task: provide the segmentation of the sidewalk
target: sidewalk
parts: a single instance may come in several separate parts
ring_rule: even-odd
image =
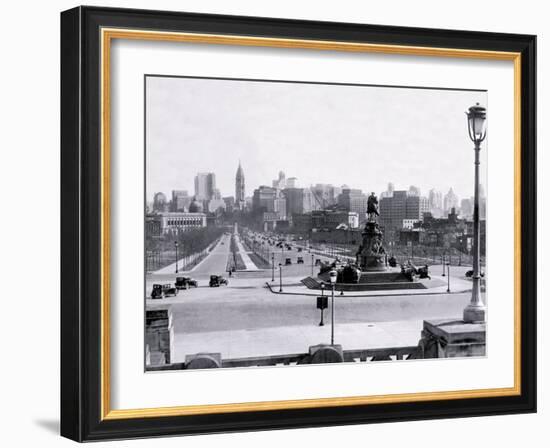
[[[203,352],[212,353],[221,353],[222,358],[236,358],[290,354],[307,353],[309,346],[325,343],[330,343],[331,328],[330,323],[330,312],[325,312],[325,325],[320,327],[315,316],[315,322],[308,326],[273,327],[250,330],[244,330],[209,332],[186,334],[175,332],[174,337],[174,362],[184,362],[186,355]],[[405,321],[339,324],[336,320],[335,331],[335,344],[341,344],[344,350],[355,350],[373,348],[382,348],[416,346],[420,340],[423,321]]]
[[[238,234],[234,234],[235,240],[237,246],[239,251],[239,255],[240,255],[246,267],[246,271],[255,271],[259,270],[258,268],[253,262],[250,258],[243,245]]]

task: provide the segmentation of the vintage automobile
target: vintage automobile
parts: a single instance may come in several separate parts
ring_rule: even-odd
[[[158,284],[154,284],[151,294],[151,299],[161,299],[170,296],[176,296],[178,293],[178,289],[170,284],[163,284],[165,285]]]
[[[218,275],[211,275],[210,277],[209,286],[212,287],[218,287],[224,285],[228,285],[228,280],[223,277],[224,276]]]
[[[415,267],[409,264],[404,264],[406,265],[401,265],[401,272],[408,280],[412,282],[416,280],[417,274]]]
[[[315,261],[315,266],[320,266],[322,264],[321,259],[317,258]]]
[[[420,279],[426,279],[424,278],[431,279],[430,275],[429,274],[429,269],[428,265],[424,265],[424,266],[416,268],[416,271]]]
[[[286,258],[285,261],[285,265],[291,265],[292,263],[291,258]]]
[[[298,258],[297,256],[297,264],[304,264],[304,262],[303,257],[299,256]]]
[[[297,251],[300,252],[302,252],[303,249],[300,247],[298,247]]]
[[[178,290],[184,289],[188,289],[191,287],[198,287],[198,281],[190,277],[183,276],[181,277],[176,277],[175,286]]]
[[[390,267],[396,267],[397,265],[397,261],[395,257],[393,256],[391,256],[388,260],[388,265],[389,263]]]
[[[465,274],[466,277],[469,278],[473,277],[473,270],[468,270]],[[480,272],[480,276],[483,277],[484,277],[484,273],[482,272]]]

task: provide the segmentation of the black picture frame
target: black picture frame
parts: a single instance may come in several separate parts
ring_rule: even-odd
[[[293,20],[92,7],[78,7],[61,13],[61,323],[61,435],[79,441],[291,428],[536,412],[536,258],[536,36],[526,35]],[[519,365],[521,372],[521,394],[512,396],[345,406],[138,418],[102,419],[101,336],[101,203],[100,100],[101,96],[100,31],[103,27],[250,36],[277,38],[355,42],[438,48],[516,52],[521,54],[521,249],[521,352]]]

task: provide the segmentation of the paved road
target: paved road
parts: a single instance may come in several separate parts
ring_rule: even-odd
[[[265,286],[265,282],[271,280],[269,270],[262,273],[237,273],[229,281],[229,286],[217,288],[209,288],[206,281],[199,281],[201,287],[180,292],[177,297],[164,299],[163,302],[148,300],[147,306],[172,304],[176,332],[190,333],[300,325],[314,325],[318,322],[320,315],[315,305],[315,297],[302,295],[284,295],[272,294]],[[410,320],[456,316],[461,316],[463,309],[470,299],[470,293],[454,294],[443,293],[438,295],[406,295],[386,297],[360,297],[336,296],[336,314],[338,322],[347,323]],[[283,284],[297,284],[300,276],[288,278],[283,276]],[[452,276],[458,277],[462,272],[462,268],[453,268],[451,272]],[[308,266],[299,265],[292,268],[305,270],[307,275]]]
[[[209,340],[229,337],[227,332],[242,332],[249,333],[263,329],[290,328],[314,328],[318,324],[320,316],[315,297],[302,295],[279,295],[271,293],[265,286],[265,281],[271,281],[271,269],[255,272],[236,272],[229,280],[229,285],[217,288],[208,288],[208,277],[212,274],[224,274],[227,258],[230,251],[230,236],[225,235],[209,256],[189,274],[199,281],[199,287],[181,291],[178,296],[160,301],[147,300],[147,308],[172,304],[174,329],[177,338],[193,337],[200,342],[200,334],[204,335],[205,345],[201,351],[209,351]],[[353,324],[377,322],[416,321],[432,318],[460,317],[470,298],[470,293],[452,294],[443,293],[436,295],[406,295],[387,297],[361,297],[335,296],[335,315],[337,324]],[[311,275],[311,255],[304,250],[299,254],[295,247],[290,251],[276,251],[275,265],[283,258],[292,257],[292,266],[283,266],[283,285],[298,285],[301,278]],[[176,277],[172,275],[150,275],[147,279],[147,292],[151,290],[152,283],[173,282]],[[451,277],[464,279],[465,267],[451,267]],[[441,277],[441,270],[434,266],[431,274],[446,281],[446,277]],[[303,256],[305,264],[296,264],[296,256]],[[328,309],[325,313],[325,320],[330,319],[330,313]],[[275,284],[278,284],[278,268],[275,272]]]
[[[205,259],[189,272],[192,276],[201,277],[207,276],[214,274],[223,275],[226,271],[228,256],[230,252],[230,235],[223,235],[220,241]]]

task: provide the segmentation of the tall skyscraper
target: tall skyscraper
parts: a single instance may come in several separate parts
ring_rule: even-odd
[[[319,183],[314,186],[310,188],[315,200],[323,209],[337,204],[338,198],[342,191],[339,187],[335,187],[331,184],[321,184]]]
[[[287,179],[286,184],[286,188],[297,188],[297,178],[295,177],[291,177]]]
[[[283,192],[286,203],[286,215],[291,216],[294,214],[302,214],[311,212],[313,210],[318,210],[322,208],[317,202],[310,188],[287,188]]]
[[[395,189],[394,184],[391,182],[389,182],[387,186],[387,190],[381,193],[380,198],[391,197],[393,196],[393,193]]]
[[[172,190],[172,194],[171,211],[174,212],[183,212],[188,211],[189,206],[193,198],[189,196],[187,190]]]
[[[429,211],[429,200],[425,197],[415,195],[411,195],[408,191],[403,190],[401,191],[394,191],[392,197],[385,197],[380,199],[380,223],[384,226],[386,230],[393,229],[401,229],[411,221],[422,221],[425,213]]]
[[[450,213],[452,208],[458,209],[459,207],[459,199],[457,195],[456,195],[451,187],[449,190],[449,192],[445,195],[444,200],[444,211],[446,214]]]
[[[432,188],[429,192],[428,200],[429,202],[429,210],[434,217],[438,218],[443,216],[443,196],[441,192]]]
[[[275,208],[275,200],[277,197],[277,189],[269,186],[263,185],[253,191],[252,208],[254,212],[273,212]]]
[[[464,218],[468,219],[472,218],[473,212],[473,198],[466,198],[461,200],[460,207],[460,214],[462,218]]]
[[[358,214],[360,221],[363,221],[367,210],[368,196],[364,194],[361,189],[344,188],[341,193],[338,197],[338,204],[339,208],[346,211],[359,213]]]
[[[286,176],[284,172],[280,171],[278,175],[278,179],[273,180],[272,184],[273,188],[275,188],[281,190],[285,188],[286,188]]]
[[[245,196],[245,179],[244,172],[241,165],[240,161],[237,169],[235,182],[235,205],[236,209],[242,210],[246,207]]]
[[[216,183],[215,174],[210,172],[204,173],[198,173],[195,177],[195,198],[199,201],[209,200],[214,197],[214,193],[216,189]]]
[[[411,196],[421,196],[421,191],[419,187],[412,185],[409,188],[408,195]]]

